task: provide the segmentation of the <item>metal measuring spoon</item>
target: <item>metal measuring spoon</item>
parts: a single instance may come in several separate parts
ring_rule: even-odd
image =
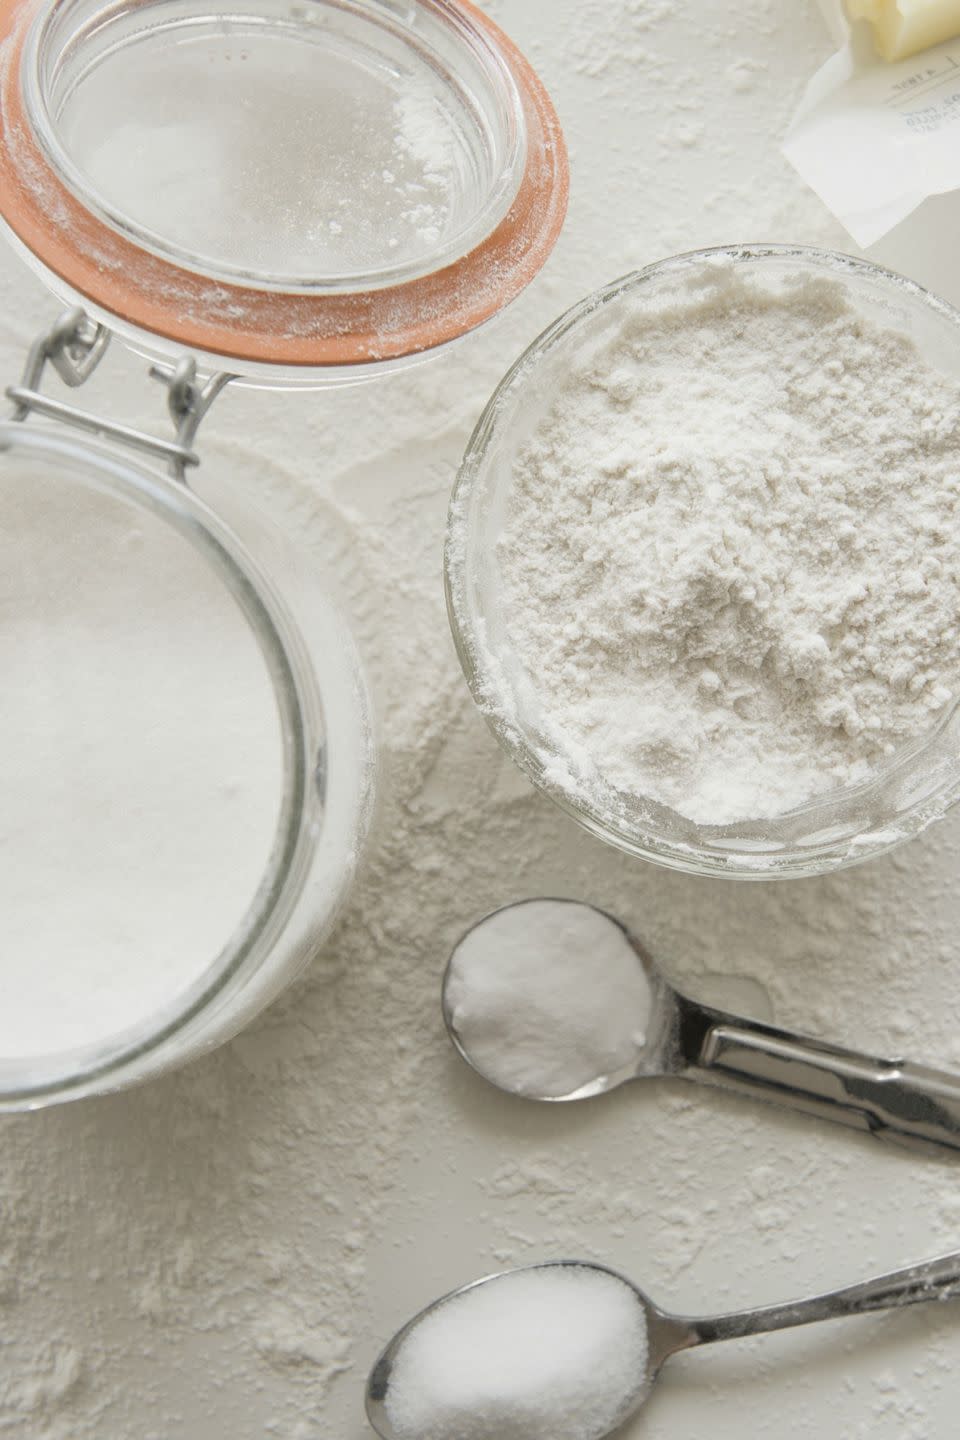
[[[501,1272],[462,1287],[427,1306],[395,1335],[377,1360],[369,1376],[366,1391],[366,1413],[375,1431],[385,1440],[410,1440],[395,1429],[389,1415],[391,1379],[401,1347],[413,1331],[442,1305],[481,1287],[491,1286],[521,1272],[574,1266],[615,1278],[629,1288],[643,1309],[647,1328],[647,1367],[625,1395],[613,1426],[604,1423],[584,1440],[604,1440],[635,1414],[645,1402],[664,1362],[673,1354],[703,1344],[761,1334],[820,1321],[897,1308],[928,1301],[942,1301],[960,1297],[960,1251],[855,1284],[791,1303],[702,1318],[675,1316],[661,1310],[628,1278],[608,1267],[581,1261],[558,1261]],[[528,1423],[530,1440],[553,1440]]]
[[[583,1099],[604,1093],[630,1080],[677,1076],[774,1102],[914,1147],[940,1146],[960,1150],[960,1076],[905,1061],[879,1059],[737,1016],[697,1002],[672,987],[634,936],[616,919],[600,909],[571,900],[527,900],[493,911],[468,930],[455,947],[445,970],[442,995],[443,1017],[454,1046],[471,1067],[497,1087],[533,1099],[559,1101]],[[637,983],[649,993],[649,1014],[642,1040],[626,1064],[610,1073],[592,1076],[569,1093],[560,1095],[516,1089],[484,1070],[458,1030],[450,1002],[450,971],[462,946],[483,927],[519,912],[526,906],[546,903],[590,911],[621,931],[637,958]]]

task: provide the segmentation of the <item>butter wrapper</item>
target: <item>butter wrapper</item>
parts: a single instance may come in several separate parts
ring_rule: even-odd
[[[930,196],[960,189],[960,36],[900,62],[888,63],[877,56],[868,24],[848,25],[841,0],[819,0],[824,16],[841,49],[818,71],[809,84],[782,146],[787,158],[862,248],[872,246]]]

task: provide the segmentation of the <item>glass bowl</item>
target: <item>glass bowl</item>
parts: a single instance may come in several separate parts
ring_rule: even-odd
[[[960,720],[953,706],[932,730],[899,750],[867,782],[833,790],[774,818],[719,826],[698,823],[645,796],[612,789],[595,802],[570,791],[552,773],[556,753],[537,720],[535,688],[511,654],[505,631],[496,549],[509,498],[515,457],[553,402],[558,384],[573,360],[581,363],[615,331],[626,307],[665,295],[703,266],[732,264],[768,285],[786,284],[808,275],[842,282],[852,305],[870,321],[908,334],[926,362],[960,383],[960,312],[913,282],[877,266],[839,253],[799,246],[746,244],[680,254],[622,277],[569,309],[526,350],[500,382],[475,428],[458,475],[449,510],[445,559],[445,578],[449,616],[460,660],[475,700],[502,746],[536,786],[585,828],[616,847],[670,868],[701,874],[756,879],[809,875],[856,863],[898,845],[941,816],[960,796]]]

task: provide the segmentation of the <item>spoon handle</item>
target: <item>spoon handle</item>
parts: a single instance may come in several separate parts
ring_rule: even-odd
[[[682,1074],[701,1082],[736,1090],[850,1126],[902,1144],[960,1149],[960,1076],[900,1060],[885,1060],[722,1013],[680,997],[679,1030]]]
[[[946,1301],[960,1297],[960,1253],[955,1252],[857,1284],[783,1305],[764,1307],[742,1312],[686,1321],[693,1344],[706,1343],[744,1337],[831,1319],[884,1310],[930,1301]]]

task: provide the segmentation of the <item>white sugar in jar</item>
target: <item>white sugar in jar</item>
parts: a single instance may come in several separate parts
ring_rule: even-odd
[[[171,1066],[224,1039],[267,1003],[313,954],[339,910],[360,856],[372,791],[372,749],[365,691],[353,644],[322,584],[264,518],[239,504],[226,478],[205,473],[202,485],[216,512],[190,489],[122,452],[31,423],[0,428],[0,645],[6,689],[0,716],[0,886],[6,931],[0,962],[0,1108],[22,1108],[123,1085]]]

